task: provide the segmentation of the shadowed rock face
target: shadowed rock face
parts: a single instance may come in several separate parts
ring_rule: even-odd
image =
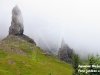
[[[19,10],[18,6],[15,6],[12,11],[12,20],[11,25],[9,29],[9,35],[22,35],[24,30],[23,21],[22,15],[20,9]]]

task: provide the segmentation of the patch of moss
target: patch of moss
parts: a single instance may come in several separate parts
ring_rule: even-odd
[[[7,52],[6,54],[1,48],[0,51],[0,58],[3,58],[7,56]]]

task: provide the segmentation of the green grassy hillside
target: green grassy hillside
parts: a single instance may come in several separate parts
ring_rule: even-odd
[[[43,52],[39,47],[36,47],[36,46],[21,39],[16,36],[8,36],[7,38],[2,41],[1,40],[0,47],[0,75],[72,75],[73,70],[72,66],[66,63],[61,61],[54,57],[46,54],[44,53]]]

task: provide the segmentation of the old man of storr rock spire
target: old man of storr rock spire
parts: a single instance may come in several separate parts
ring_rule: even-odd
[[[9,35],[22,35],[24,30],[23,21],[22,15],[20,9],[19,10],[18,6],[15,6],[12,11],[12,20],[11,25],[9,29]]]
[[[26,41],[31,43],[36,44],[33,39],[32,39],[28,36],[24,34],[23,35],[24,30],[23,21],[22,15],[20,9],[19,10],[18,6],[15,6],[12,10],[12,17],[11,26],[9,28],[9,35],[7,36],[11,35],[16,36]]]

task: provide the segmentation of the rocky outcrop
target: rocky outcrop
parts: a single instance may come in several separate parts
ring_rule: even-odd
[[[15,6],[12,11],[12,20],[11,25],[9,29],[9,35],[22,35],[24,30],[23,21],[22,15],[20,9],[19,10],[18,6]]]
[[[32,40],[29,36],[22,34],[24,35],[19,35],[19,39],[20,38],[28,42],[32,43],[36,45],[36,44],[33,39]]]
[[[19,6],[15,6],[12,11],[12,17],[11,26],[9,28],[9,35],[8,36],[12,35],[17,36],[22,39],[27,41],[28,42],[35,44],[36,44],[33,39],[32,39],[26,35],[22,33],[24,33],[24,31],[23,20],[21,12],[19,8],[17,7]]]
[[[72,49],[63,41],[62,40],[61,47],[58,52],[58,55],[59,59],[60,59],[66,62],[71,63],[72,63],[73,51],[73,49]]]

